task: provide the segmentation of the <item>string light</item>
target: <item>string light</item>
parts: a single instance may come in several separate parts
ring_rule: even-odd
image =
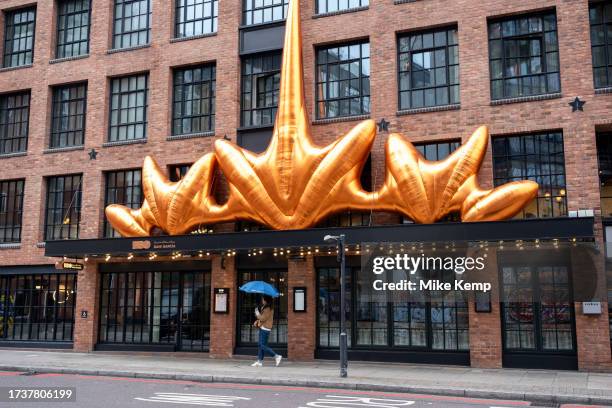
[[[106,263],[107,262],[111,259],[111,255],[110,254],[106,254],[105,259]]]

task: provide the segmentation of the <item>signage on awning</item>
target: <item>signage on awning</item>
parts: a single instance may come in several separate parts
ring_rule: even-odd
[[[74,262],[64,262],[62,263],[62,267],[63,269],[76,270],[83,270],[84,266],[82,263]]]

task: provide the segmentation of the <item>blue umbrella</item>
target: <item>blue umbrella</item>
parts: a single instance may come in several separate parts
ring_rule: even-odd
[[[238,289],[242,291],[248,293],[252,293],[268,295],[272,297],[279,297],[279,293],[277,289],[273,286],[263,281],[253,281],[245,283]]]

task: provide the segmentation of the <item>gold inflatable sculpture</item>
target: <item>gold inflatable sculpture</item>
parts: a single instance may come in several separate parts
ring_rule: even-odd
[[[200,225],[239,220],[255,221],[275,229],[301,229],[315,225],[333,213],[348,210],[370,210],[399,212],[419,223],[432,223],[451,212],[458,211],[463,221],[502,220],[513,216],[535,197],[539,185],[531,181],[522,181],[505,184],[492,190],[484,190],[478,187],[477,175],[485,154],[489,137],[486,127],[479,128],[464,145],[443,161],[435,162],[427,161],[405,137],[391,133],[386,145],[386,172],[384,185],[376,192],[364,192],[359,179],[376,135],[375,122],[366,119],[330,145],[321,147],[314,144],[305,107],[299,2],[291,0],[287,16],[278,110],[270,144],[265,152],[257,155],[221,138],[215,142],[215,151],[200,158],[179,182],[170,182],[151,156],[145,158],[142,177],[143,181],[144,202],[141,208],[136,210],[120,205],[113,204],[106,207],[106,216],[113,227],[124,237],[149,236],[156,228],[172,235],[187,233]],[[227,180],[229,190],[227,203],[217,204],[212,192],[217,164]]]

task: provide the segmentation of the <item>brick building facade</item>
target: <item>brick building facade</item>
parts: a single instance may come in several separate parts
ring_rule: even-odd
[[[0,73],[0,162],[3,166],[0,182],[24,180],[21,210],[7,204],[16,188],[6,187],[0,213],[20,216],[18,229],[0,217],[0,227],[12,232],[0,236],[0,273],[4,315],[0,345],[49,346],[44,338],[23,335],[25,314],[12,313],[11,287],[43,275],[57,286],[53,294],[67,293],[66,270],[54,278],[56,257],[45,256],[45,242],[68,238],[81,240],[105,238],[104,206],[109,202],[109,172],[140,169],[145,156],[152,155],[163,168],[190,164],[212,149],[214,140],[225,137],[260,152],[270,136],[278,85],[274,57],[280,58],[286,9],[280,2],[194,1],[198,6],[158,0],[25,1],[4,0],[0,17],[3,64]],[[425,151],[433,146],[438,160],[461,138],[464,142],[480,124],[487,124],[492,138],[478,179],[484,187],[493,187],[497,181],[539,177],[544,186],[539,203],[528,207],[532,217],[556,220],[594,215],[592,240],[603,250],[606,241],[607,209],[606,150],[612,129],[612,2],[544,0],[531,2],[422,0],[358,2],[301,1],[301,14],[306,102],[316,143],[328,144],[364,118],[389,121],[389,131],[402,133]],[[209,338],[197,347],[219,358],[252,351],[252,340],[243,328],[249,306],[236,289],[247,278],[276,276],[286,282],[286,333],[278,333],[277,346],[295,360],[334,356],[334,341],[321,345],[321,273],[334,274],[335,256],[321,256],[313,251],[300,259],[280,257],[258,264],[249,252],[194,254],[187,262],[164,253],[134,260],[123,255],[88,257],[76,280],[78,296],[59,304],[74,302],[72,311],[53,306],[53,331],[57,343],[81,351],[118,348],[153,349],[160,344],[175,350],[177,326],[192,338]],[[455,362],[481,367],[513,366],[503,355],[510,354],[503,322],[503,306],[494,301],[490,313],[477,313],[473,302],[464,304],[467,320],[465,345],[437,351],[429,307],[424,346],[410,344],[393,352],[411,356],[408,361]],[[135,322],[136,312],[111,301],[113,280],[124,282],[130,290],[169,284],[169,308],[173,308],[173,290],[181,303],[203,295],[200,305],[209,316],[192,323],[180,322],[188,314],[161,311],[147,326],[148,340],[125,337],[127,321]],[[584,315],[580,301],[570,307],[571,345],[562,352],[572,367],[587,370],[612,370],[609,310],[606,298],[601,298],[601,314]],[[527,158],[521,174],[493,164],[523,160],[532,153],[523,141],[544,139],[562,160],[556,170],[529,172]],[[384,146],[389,132],[379,127],[366,177],[375,189],[384,182]],[[177,92],[191,92],[193,69],[198,69],[199,100],[197,115],[184,95],[177,103]],[[214,288],[229,288],[229,313],[213,313]],[[293,288],[306,288],[306,313],[293,311]],[[358,64],[357,85],[332,84],[333,70],[353,81],[351,63]],[[403,223],[397,214],[374,214],[374,225]],[[368,352],[390,344],[390,339],[377,340],[372,322]],[[27,104],[27,124],[16,130],[18,104]],[[252,228],[247,225],[212,225],[216,233]],[[59,337],[57,315],[75,322]],[[67,180],[53,181],[55,176],[74,175],[82,176],[71,181],[73,194],[66,193]],[[390,359],[393,355],[363,353],[351,358]],[[61,92],[66,85],[86,85],[84,97],[78,90]],[[537,344],[523,347],[530,353],[551,351]],[[578,111],[567,105],[577,97],[586,104]],[[458,354],[453,360],[433,356],[443,351]],[[396,311],[385,312],[386,322],[395,322]],[[111,308],[124,317],[108,321]],[[150,310],[164,307],[151,297]],[[185,292],[186,270],[193,282]],[[346,226],[346,221],[333,220],[331,226]],[[66,108],[55,108],[64,94]],[[542,230],[541,240],[556,238]],[[167,339],[152,345],[151,336]],[[70,42],[71,52],[59,46]],[[122,326],[122,341],[115,341]]]

